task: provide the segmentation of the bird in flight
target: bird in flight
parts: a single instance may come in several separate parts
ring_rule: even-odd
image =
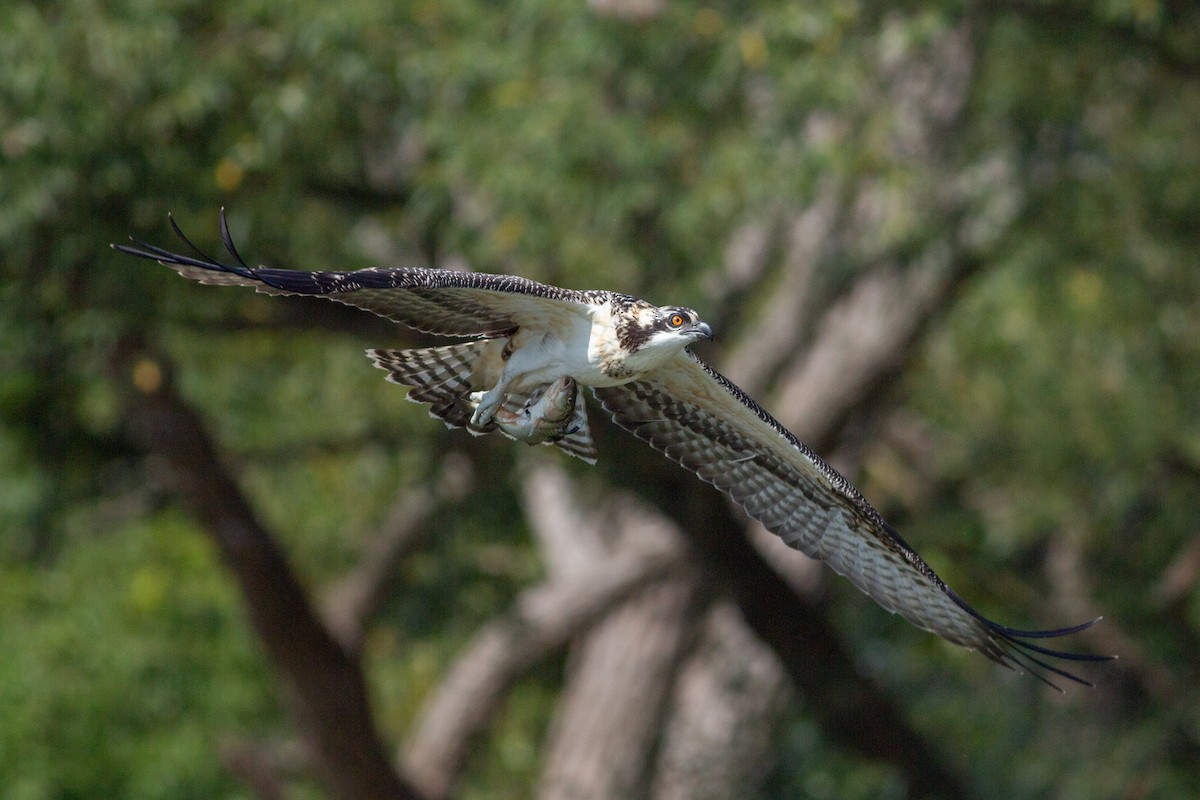
[[[202,284],[249,286],[273,295],[315,295],[366,310],[422,332],[466,340],[458,344],[413,350],[367,350],[369,357],[397,383],[411,387],[408,399],[424,404],[448,425],[480,434],[496,430],[522,442],[551,444],[592,463],[596,459],[580,388],[586,385],[617,424],[719,489],[790,546],[827,563],[884,608],[949,641],[976,650],[1004,666],[1025,669],[1056,688],[1048,674],[1091,685],[1050,660],[1101,661],[1112,657],[1057,650],[1038,642],[1084,631],[1098,620],[1054,630],[1017,630],[987,619],[954,593],[845,478],[835,471],[735,384],[695,356],[688,346],[714,334],[693,309],[656,305],[619,292],[567,290],[516,276],[420,268],[308,272],[248,266],[234,246],[222,208],[219,223],[221,239],[234,263],[219,263],[191,243],[169,215],[172,229],[193,254],[179,254],[139,241],[113,245],[120,252],[157,261]]]

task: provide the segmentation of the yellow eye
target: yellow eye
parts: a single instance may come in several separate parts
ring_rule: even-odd
[[[677,328],[682,326],[685,321],[682,315],[678,314],[675,314],[670,317],[669,323],[672,327]]]

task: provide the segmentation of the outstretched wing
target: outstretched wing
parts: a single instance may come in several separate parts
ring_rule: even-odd
[[[1041,656],[1079,660],[1102,660],[1108,657],[1068,653],[1039,646],[1027,640],[1063,636],[1083,630],[1093,623],[1051,631],[1021,631],[1004,627],[983,617],[953,592],[848,481],[806,447],[737,386],[688,352],[655,373],[653,379],[593,390],[615,421],[707,482],[722,490],[787,544],[825,562],[885,608],[900,615],[913,624],[960,645],[977,649],[1003,665],[1045,670],[1081,683],[1087,682],[1048,663]]]
[[[168,219],[175,233],[195,255],[179,254],[134,239],[134,245],[115,244],[113,248],[128,254],[158,261],[185,276],[205,284],[250,286],[266,294],[315,295],[367,310],[426,333],[454,336],[507,336],[522,326],[551,327],[569,326],[588,313],[592,304],[607,300],[607,292],[583,292],[560,288],[513,276],[419,268],[375,269],[309,272],[248,266],[234,247],[222,208],[219,218],[221,241],[236,263],[228,264],[214,260],[190,242],[169,215]]]

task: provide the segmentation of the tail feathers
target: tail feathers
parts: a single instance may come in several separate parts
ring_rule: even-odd
[[[465,399],[472,391],[488,388],[473,385],[472,376],[485,348],[493,343],[487,339],[448,346],[405,350],[369,349],[367,354],[378,368],[385,370],[389,381],[412,388],[406,397],[409,401],[429,404],[429,414],[440,419],[449,427],[467,429],[472,435],[481,435],[498,430],[494,422],[482,427],[470,424],[473,408]],[[576,410],[571,433],[554,443],[569,454],[594,464],[596,456],[590,433],[582,394],[577,387]],[[505,409],[518,412],[535,392],[526,394],[515,393],[506,398]]]
[[[555,444],[569,454],[581,459],[590,464],[596,463],[597,455],[592,440],[586,410],[586,405],[581,387],[576,384],[575,411],[570,428],[571,432],[559,440]]]
[[[557,446],[565,452],[590,464],[596,464],[597,456],[586,422],[586,417],[583,427],[554,443]]]
[[[449,346],[404,350],[368,350],[367,354],[374,362],[376,366],[388,372],[388,381],[415,388],[408,398],[415,402],[431,402],[448,394],[464,395],[472,390],[471,377],[479,358],[489,342],[482,340]]]
[[[429,403],[430,415],[441,419],[450,427],[465,427],[474,435],[481,435],[495,429],[482,429],[469,423],[472,411],[463,399],[474,389],[471,378],[478,361],[489,342],[483,340],[454,345],[421,349],[395,350],[370,349],[367,353],[377,367],[388,372],[388,381],[413,388],[406,397],[410,402]]]
[[[447,427],[456,428],[465,428],[473,435],[481,435],[494,431],[496,426],[492,425],[482,428],[471,423],[472,410],[463,400],[460,395],[442,397],[431,401],[429,411],[430,415],[443,420]]]

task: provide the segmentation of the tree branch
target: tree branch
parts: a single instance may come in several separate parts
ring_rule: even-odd
[[[323,593],[322,610],[326,625],[347,651],[356,654],[360,652],[367,622],[385,597],[389,586],[395,580],[400,563],[412,549],[426,522],[447,504],[460,500],[465,494],[471,479],[469,462],[452,454],[443,460],[442,472],[432,487],[420,486],[409,489],[394,505],[380,531],[366,545],[356,568]]]
[[[510,611],[481,628],[427,701],[403,758],[413,782],[430,798],[448,797],[465,763],[470,740],[485,728],[514,682],[529,669],[561,649],[636,592],[680,567],[688,554],[680,537],[664,523],[646,519],[650,515],[627,497],[611,499],[598,508],[585,510],[565,470],[553,459],[530,454],[521,460],[524,511],[551,573],[546,583],[523,591]],[[631,547],[614,547],[604,541],[619,530]]]
[[[511,611],[487,624],[475,636],[426,703],[404,756],[407,774],[424,795],[434,800],[448,797],[464,765],[470,740],[484,729],[513,683],[526,671],[561,648],[632,593],[665,574],[681,561],[682,551],[677,548],[639,557],[618,554],[593,565],[586,575],[575,575],[569,580],[554,580],[522,592]]]
[[[299,725],[333,795],[351,800],[417,798],[416,792],[403,781],[392,766],[372,721],[367,687],[357,659],[345,650],[323,625],[271,535],[264,528],[220,459],[200,417],[175,391],[163,359],[149,356],[142,348],[129,341],[114,365],[127,393],[126,419],[131,433],[147,452],[163,458],[182,504],[204,526],[241,589],[249,617],[273,664],[286,679]]]
[[[858,281],[851,291],[825,313],[811,346],[803,352],[781,378],[775,404],[783,410],[780,420],[819,452],[831,449],[845,420],[899,372],[916,339],[924,331],[937,310],[948,306],[962,280],[976,268],[976,262],[964,258],[951,262],[948,254],[932,253],[925,264],[914,264],[903,270],[884,268],[868,274]]]
[[[752,634],[731,601],[723,600],[715,604],[704,623],[699,646],[682,667],[676,681],[671,704],[672,712],[665,728],[651,795],[656,800],[720,800],[746,796],[762,784],[772,761],[772,743],[782,715],[794,702],[792,688],[776,655]]]
[[[700,575],[693,562],[685,561],[612,611],[573,648],[568,678],[547,737],[543,771],[535,794],[541,800],[624,800],[642,793],[649,780],[654,761],[653,757],[679,664],[692,645],[698,613],[707,605],[701,592]]]

